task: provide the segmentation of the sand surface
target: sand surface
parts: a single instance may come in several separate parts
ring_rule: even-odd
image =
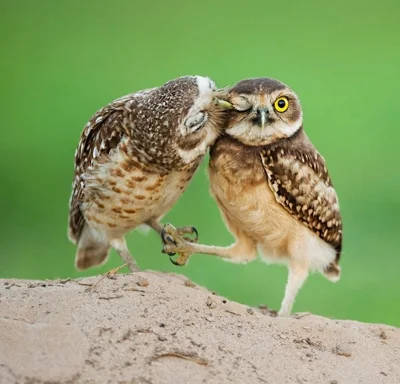
[[[147,272],[131,275],[119,275],[104,278],[98,277],[67,281],[42,281],[0,280],[0,383],[175,383],[325,383],[329,384],[360,383],[400,383],[400,329],[384,325],[366,324],[353,321],[338,321],[311,315],[299,316],[295,318],[277,318],[240,304],[225,299],[189,282],[183,276]]]

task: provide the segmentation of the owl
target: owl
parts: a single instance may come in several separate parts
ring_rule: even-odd
[[[279,313],[282,317],[290,315],[296,295],[311,271],[318,271],[331,281],[337,281],[340,276],[339,262],[342,245],[342,224],[337,195],[333,187],[323,158],[310,141],[304,131],[301,105],[298,97],[289,87],[279,81],[267,78],[242,80],[227,91],[224,99],[219,100],[220,106],[226,109],[227,117],[224,132],[212,146],[208,171],[210,179],[211,191],[218,205],[224,220],[236,240],[230,247],[217,247],[189,243],[179,235],[173,226],[169,224],[164,227],[163,237],[166,243],[163,251],[169,254],[179,253],[180,257],[174,263],[184,265],[192,253],[212,254],[236,263],[246,263],[255,259],[258,252],[266,262],[287,264],[289,272],[284,296]]]
[[[134,93],[118,99],[98,111],[84,127],[75,155],[75,169],[69,213],[69,239],[77,245],[75,266],[80,270],[103,263],[107,258],[110,247],[114,248],[132,272],[138,270],[137,266],[128,249],[124,237],[126,233],[143,224],[147,225],[160,233],[163,228],[159,221],[171,208],[188,185],[209,147],[219,135],[221,111],[212,101],[216,92],[215,84],[208,78],[199,76],[186,76],[168,82],[160,87]],[[196,231],[192,226],[177,231],[182,235]]]

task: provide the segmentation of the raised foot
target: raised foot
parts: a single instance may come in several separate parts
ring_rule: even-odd
[[[161,235],[164,244],[162,252],[168,254],[170,258],[171,263],[178,266],[182,266],[186,265],[191,254],[193,253],[192,248],[193,243],[197,242],[198,238],[198,231],[193,227],[189,227],[175,228],[171,223],[167,223],[162,230]],[[196,235],[194,239],[182,237],[186,234],[192,234]],[[175,260],[170,257],[178,253],[179,257]]]

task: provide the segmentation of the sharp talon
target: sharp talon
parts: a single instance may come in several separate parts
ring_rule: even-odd
[[[177,228],[176,230],[178,235],[182,237],[182,239],[191,243],[197,243],[199,237],[198,232],[196,228],[192,226],[187,226],[189,227],[185,227]],[[185,235],[194,235],[194,237],[192,238]]]
[[[174,244],[176,246],[177,244],[172,236],[165,231],[165,229],[162,229],[161,236],[164,243],[168,243],[167,242]]]
[[[179,263],[170,257],[169,260],[171,263],[179,267],[184,267],[182,266],[186,265],[186,262],[182,264],[180,263]],[[179,259],[180,258],[176,259],[179,260]]]
[[[173,237],[171,235],[167,234],[166,233],[165,240],[175,245],[176,246],[177,244]]]
[[[166,236],[167,232],[166,233],[165,229],[164,227],[161,231],[161,236],[164,241],[164,237]]]
[[[195,227],[191,227],[192,230],[195,235],[195,237],[193,241],[196,242],[197,242],[197,241],[199,237],[197,229]]]
[[[187,263],[189,258],[190,257],[185,254],[178,253],[179,255],[179,257],[175,259],[175,260],[170,257],[170,259],[171,263],[177,266],[181,266],[180,267],[187,265]]]
[[[170,257],[170,262],[175,265],[178,266],[182,266],[182,265],[178,263]]]
[[[177,254],[174,252],[168,251],[164,249],[166,248],[164,248],[160,251],[163,253],[168,255],[169,256],[173,256]]]

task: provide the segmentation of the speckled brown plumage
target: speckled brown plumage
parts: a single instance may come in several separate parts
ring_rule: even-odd
[[[337,252],[336,261],[339,262],[342,245],[342,222],[336,193],[332,185],[324,160],[311,143],[302,128],[287,140],[281,140],[274,144],[261,149],[260,155],[268,180],[269,185],[275,196],[277,202],[283,206],[288,212],[303,223],[322,239],[333,246]]]
[[[219,247],[189,243],[180,237],[171,225],[165,226],[166,252],[178,252],[181,256],[174,262],[184,265],[192,253],[205,253],[215,255],[233,262],[242,263],[254,260],[258,253],[269,262],[286,263],[290,271],[284,297],[279,314],[285,316],[290,314],[297,293],[306,279],[310,270],[318,271],[333,282],[340,278],[339,260],[342,246],[342,224],[337,197],[323,159],[303,131],[302,109],[297,95],[286,85],[276,80],[265,78],[243,80],[226,90],[220,105],[226,109],[226,122],[223,135],[217,139],[211,150],[209,170],[211,192],[217,203],[226,224],[236,241],[230,247]]]
[[[70,203],[69,228],[69,238],[78,245],[77,268],[82,269],[104,262],[110,245],[125,255],[122,259],[129,260],[126,246],[123,240],[123,235],[137,226],[145,223],[160,231],[158,221],[173,205],[186,187],[210,145],[218,135],[222,114],[211,101],[217,92],[215,86],[209,79],[197,76],[186,76],[169,82],[160,87],[142,91],[119,98],[97,112],[85,126],[75,156],[75,167],[73,187]]]
[[[73,193],[71,197],[70,207],[69,228],[69,234],[71,239],[76,243],[79,239],[84,223],[84,217],[81,211],[80,206],[84,196],[85,178],[85,172],[90,171],[98,163],[105,160],[112,150],[115,150],[120,143],[123,137],[131,134],[130,130],[124,129],[121,123],[126,112],[125,99],[116,101],[97,112],[86,125],[82,133],[80,142],[75,154],[75,163],[73,187]],[[103,203],[99,208],[104,208]]]

